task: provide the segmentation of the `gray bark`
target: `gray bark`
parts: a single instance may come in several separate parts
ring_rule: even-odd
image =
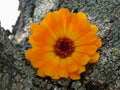
[[[14,37],[11,41],[8,37],[9,33],[1,28],[0,26],[0,90],[120,90],[120,29],[120,0],[19,0],[20,2],[19,10],[21,11],[20,15],[13,29],[13,33],[9,35]],[[91,64],[87,65],[87,69],[85,73],[82,74],[82,78],[79,80],[75,81],[68,79],[61,79],[56,81],[49,78],[49,77],[45,78],[41,78],[36,75],[36,71],[31,65],[25,58],[24,55],[24,51],[29,48],[30,48],[30,46],[27,41],[28,37],[29,33],[30,35],[29,27],[31,23],[39,23],[44,17],[46,12],[57,10],[62,7],[65,7],[69,9],[69,10],[73,12],[77,12],[82,11],[86,13],[88,18],[91,22],[92,23],[96,24],[99,28],[98,36],[102,38],[103,44],[103,46],[97,51],[99,52],[101,56],[99,62],[95,64]]]

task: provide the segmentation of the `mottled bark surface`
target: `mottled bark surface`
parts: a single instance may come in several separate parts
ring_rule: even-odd
[[[21,13],[17,21],[15,27],[14,25],[12,36],[15,37],[11,40],[8,39],[9,32],[5,31],[0,26],[0,90],[120,90],[120,29],[120,0],[19,0],[20,2],[19,11],[20,9]],[[52,80],[48,77],[43,79],[44,78],[41,78],[36,75],[36,71],[31,65],[25,58],[24,55],[24,51],[30,47],[30,46],[27,42],[28,35],[30,34],[29,27],[31,23],[36,22],[34,23],[39,23],[44,17],[46,12],[57,10],[62,7],[67,7],[70,11],[75,12],[82,11],[86,13],[89,20],[93,23],[98,25],[99,29],[98,36],[102,38],[103,44],[103,46],[97,51],[100,53],[101,57],[98,63],[94,64],[90,65],[92,64],[87,65],[87,70],[86,72],[82,74],[82,78],[79,80],[75,81],[68,79]]]

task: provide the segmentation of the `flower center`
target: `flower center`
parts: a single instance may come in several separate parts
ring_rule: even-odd
[[[71,54],[72,54],[74,50],[74,46],[73,41],[72,42],[69,38],[63,37],[65,38],[60,38],[57,40],[55,45],[54,46],[54,51],[56,54],[57,55],[61,58],[65,58],[69,56],[71,56]]]

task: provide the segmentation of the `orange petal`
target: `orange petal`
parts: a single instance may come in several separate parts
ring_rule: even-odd
[[[58,57],[56,57],[48,61],[45,65],[46,66],[40,67],[44,69],[45,73],[45,75],[50,76],[52,77],[56,72],[60,62]]]
[[[70,38],[70,39],[74,40],[86,33],[90,31],[89,27],[90,29],[90,22],[86,20],[85,16],[86,17],[81,11],[78,16],[78,18],[76,14],[72,13],[70,13],[69,20],[67,26],[68,26],[66,31],[67,31],[65,34],[65,36]],[[80,19],[79,17],[84,17]]]
[[[39,68],[45,66],[46,64],[49,60],[35,60],[30,62],[32,63],[32,64],[34,68]]]
[[[91,58],[89,62],[92,63],[98,62],[98,61],[100,57],[100,56],[97,52],[95,55],[91,56]]]
[[[78,68],[78,64],[75,62],[76,61],[71,58],[68,58],[66,61],[66,68],[68,72],[73,72],[77,70]]]
[[[25,56],[28,60],[32,61],[35,60],[39,60],[39,56],[37,55],[39,55],[39,51],[35,51],[34,49],[30,49],[25,52]]]
[[[47,53],[43,53],[41,52],[40,54],[36,53],[33,53],[32,52],[31,57],[29,57],[33,66],[33,67],[38,68],[45,66],[49,61],[50,60],[54,58],[56,56],[51,53],[53,52]],[[31,58],[32,56],[33,58],[34,59]]]
[[[32,47],[38,47],[51,46],[51,44],[54,44],[55,42],[52,38],[48,38],[48,40],[46,37],[44,38],[40,36],[41,37],[36,37],[30,36],[29,39],[30,44],[31,42]]]
[[[58,74],[54,74],[56,75],[51,76],[52,79],[57,80],[61,78],[61,76],[60,78]]]
[[[76,70],[76,71],[69,74],[71,79],[76,80],[80,79],[80,74],[86,70],[85,67],[86,66],[79,66],[78,70]]]
[[[97,49],[97,47],[93,45],[88,45],[90,46],[80,46],[75,48],[75,52],[78,52],[82,54],[82,53],[85,54],[91,55],[95,54],[95,53]]]
[[[82,36],[75,40],[74,44],[76,45],[74,46],[80,46],[87,45],[94,44],[97,39],[96,33],[92,32],[90,32]]]
[[[82,54],[81,53],[80,58],[76,59],[76,63],[77,61],[79,65],[83,66],[87,64],[89,62],[90,58],[88,55]]]
[[[55,40],[52,38],[52,36],[51,36],[50,32],[49,32],[48,31],[46,32],[46,31],[43,31],[41,33],[40,32],[36,32],[36,33],[39,33],[39,35],[37,35],[35,33],[33,33],[30,35],[29,40],[30,43],[32,43],[32,45],[34,46],[34,45],[37,45],[36,43],[38,42],[38,45],[41,45],[40,47],[45,46],[46,45],[54,44],[55,43]],[[45,36],[45,35],[47,35]],[[46,37],[47,36],[47,37]]]
[[[63,8],[59,10],[59,15],[58,13],[61,23],[60,21],[61,25],[60,23],[61,26],[59,27],[60,29],[61,32],[62,30],[62,34],[65,35],[68,30],[67,31],[68,27],[68,22],[70,14],[68,10],[68,9]]]
[[[38,68],[37,74],[42,77],[46,77],[46,75],[45,75],[43,70],[39,69]]]
[[[99,49],[102,45],[102,42],[100,38],[99,37],[95,43],[95,44]]]
[[[90,31],[97,33],[98,31],[98,27],[95,25],[91,25],[90,29],[92,30]]]
[[[34,23],[30,25],[30,29],[33,34],[34,31],[34,33],[38,34],[40,34],[35,32],[39,32],[41,31],[40,25]]]
[[[30,63],[34,66],[32,67],[38,68],[38,75],[42,77],[49,76],[53,79],[67,78],[69,77],[74,80],[80,79],[80,74],[85,71],[85,66],[88,62],[93,63],[97,62],[99,58],[99,54],[95,52],[102,44],[101,39],[98,38],[96,34],[98,30],[98,27],[95,25],[91,25],[89,21],[90,20],[87,20],[86,16],[83,12],[75,13],[70,13],[68,10],[68,9],[63,8],[59,10],[54,12],[48,12],[45,17],[40,23],[39,25],[33,23],[30,27],[31,32],[32,32],[29,38],[29,42],[31,43],[32,47],[32,49],[27,50],[25,53],[26,58],[32,62]],[[63,37],[71,39],[74,43],[75,47],[75,49],[71,56],[70,56],[66,58],[61,58],[55,54],[54,50],[54,46],[59,38],[65,38]]]
[[[73,61],[77,63],[78,65],[83,66],[87,64],[89,62],[90,58],[88,55],[79,53],[78,52],[74,52],[71,57],[73,60]]]
[[[64,21],[67,17],[68,17],[70,13],[69,13],[68,9],[64,8],[61,8],[59,11],[59,13],[61,16]]]
[[[50,47],[45,47],[39,48],[41,47],[37,48],[39,47],[34,47],[30,49],[25,52],[25,56],[29,58],[27,59],[32,59],[33,58],[37,59],[37,57],[40,57],[48,53],[52,52],[52,48]]]
[[[65,66],[66,66],[66,61],[62,60],[60,60],[60,64],[58,69],[58,73],[60,77],[68,78],[68,74]]]
[[[67,15],[69,15],[69,11],[66,9],[67,10],[64,9],[59,10],[61,11],[56,11],[52,13],[51,12],[47,14],[45,19],[41,22],[41,26],[47,29],[48,31],[49,29],[49,31],[55,39],[58,37],[63,37],[64,35],[64,31],[66,24]],[[65,16],[63,15],[61,14],[65,14]]]
[[[69,75],[71,79],[76,80],[80,79],[80,75],[75,73],[70,73]]]
[[[85,20],[86,22],[87,19],[86,14],[82,12],[78,12],[77,15],[77,16],[80,21],[81,22]]]
[[[40,43],[32,38],[34,36],[30,35],[29,38],[29,43],[31,43],[32,47],[36,46],[40,46]]]
[[[85,72],[86,69],[85,66],[79,66],[78,70],[76,71],[75,72],[75,73],[80,74],[84,72]]]

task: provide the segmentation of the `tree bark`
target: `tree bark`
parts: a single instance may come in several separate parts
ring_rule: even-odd
[[[13,27],[13,33],[11,34],[6,31],[1,27],[0,28],[0,90],[120,90],[120,36],[120,0],[19,0],[20,2],[19,9],[21,12],[19,17],[16,23]],[[41,78],[36,75],[36,71],[26,59],[25,60],[24,54],[25,50],[26,50],[31,47],[28,43],[27,40],[30,33],[29,28],[30,24],[34,22],[35,23],[39,23],[44,17],[47,12],[57,10],[62,7],[66,7],[67,8],[72,12],[77,12],[82,11],[86,13],[88,18],[91,22],[92,23],[96,24],[99,28],[98,36],[102,38],[103,46],[97,51],[99,52],[101,56],[99,62],[95,64],[91,64],[87,65],[87,71],[82,74],[82,78],[79,80],[75,81],[68,79],[53,80],[48,77],[46,78]],[[10,34],[11,38],[13,35],[13,39],[10,40],[8,37]]]

